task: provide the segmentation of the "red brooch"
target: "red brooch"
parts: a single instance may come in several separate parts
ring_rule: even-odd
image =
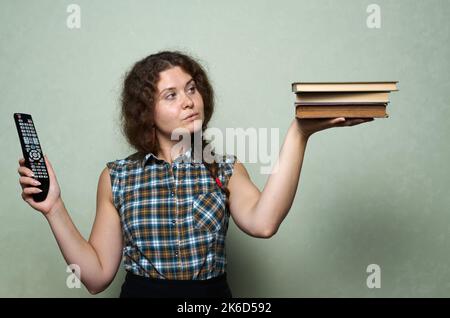
[[[217,176],[215,180],[217,184],[221,189],[223,186],[219,178]]]

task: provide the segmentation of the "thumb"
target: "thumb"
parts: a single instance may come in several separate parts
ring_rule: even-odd
[[[338,117],[340,118],[335,118],[330,121],[330,125],[331,123],[332,125],[342,123],[346,121],[346,118],[344,117]]]

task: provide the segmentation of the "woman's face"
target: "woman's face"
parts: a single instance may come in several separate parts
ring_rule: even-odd
[[[194,81],[191,75],[185,72],[178,66],[163,71],[159,74],[160,78],[157,87],[155,110],[155,123],[157,130],[165,136],[170,139],[173,131],[178,128],[183,128],[192,133],[201,129],[204,117],[204,108],[202,96],[197,89]]]

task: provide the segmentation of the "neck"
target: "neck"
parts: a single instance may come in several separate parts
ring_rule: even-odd
[[[180,155],[186,152],[188,149],[183,143],[177,144],[180,142],[178,141],[168,140],[164,138],[160,138],[158,139],[159,143],[159,150],[157,154],[157,157],[164,160],[169,163],[172,163],[174,159],[178,157]]]

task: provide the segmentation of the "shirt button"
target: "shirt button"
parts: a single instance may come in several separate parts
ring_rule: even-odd
[[[175,255],[175,257],[178,257],[178,252],[176,250]]]
[[[174,192],[171,192],[171,196],[174,197],[175,193],[174,195]]]
[[[172,225],[175,225],[176,224],[176,220],[172,220]]]

